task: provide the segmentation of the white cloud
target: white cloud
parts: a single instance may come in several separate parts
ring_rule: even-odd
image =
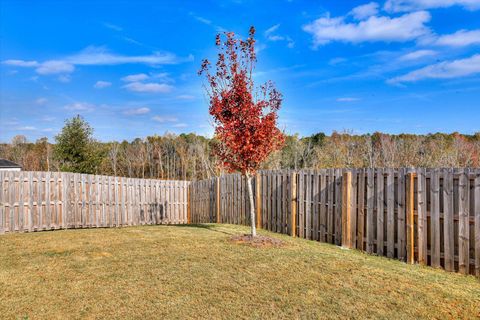
[[[426,57],[433,56],[437,54],[437,52],[432,50],[418,50],[406,54],[400,57],[399,60],[404,61],[411,61],[420,59]]]
[[[435,42],[436,45],[459,47],[467,46],[471,45],[480,44],[480,29],[475,30],[460,30],[452,34],[444,35],[438,37]]]
[[[11,60],[7,60],[3,61],[3,64],[10,65],[10,66],[27,67],[36,67],[40,64],[36,61],[29,61],[14,59],[9,59]]]
[[[190,55],[186,58],[180,58],[173,54],[168,52],[155,52],[151,55],[129,56],[115,54],[108,52],[105,48],[90,46],[79,53],[75,55],[70,56],[65,59],[66,61],[75,65],[107,65],[130,64],[145,64],[152,65],[171,64],[175,64],[187,61],[192,61],[194,57]]]
[[[342,57],[338,57],[330,59],[329,64],[332,65],[336,65],[347,61],[348,60]]]
[[[71,81],[71,79],[70,75],[62,75],[58,76],[57,80],[63,83],[67,83]]]
[[[358,20],[362,20],[369,17],[377,15],[379,6],[378,3],[374,2],[370,2],[370,3],[363,5],[358,6],[351,10],[350,14],[352,14],[354,18]]]
[[[36,127],[32,126],[21,126],[23,127],[18,127],[17,130],[24,131],[32,131],[36,130]]]
[[[50,122],[55,120],[56,119],[55,117],[47,116],[43,116],[41,119],[41,121]]]
[[[100,89],[109,87],[113,84],[111,82],[105,81],[98,81],[94,84],[94,88]]]
[[[122,87],[128,90],[135,92],[156,93],[165,93],[170,92],[173,88],[173,87],[167,84],[161,83],[147,83],[135,82],[131,82]]]
[[[65,109],[71,111],[91,111],[96,107],[93,104],[84,102],[74,102],[76,103],[71,103],[64,106]]]
[[[123,28],[117,25],[111,23],[105,22],[104,25],[105,27],[115,31],[119,31],[118,32],[123,30]]]
[[[336,101],[339,102],[353,102],[361,100],[360,98],[350,97],[340,97],[342,98],[337,98]]]
[[[389,12],[403,12],[419,10],[428,9],[441,8],[445,8],[458,5],[463,7],[469,10],[475,10],[480,9],[480,0],[387,0],[384,6],[384,9]]]
[[[145,55],[129,56],[111,53],[103,47],[96,47],[90,46],[78,53],[61,59],[49,60],[42,62],[12,59],[2,61],[3,64],[20,67],[33,67],[37,73],[43,75],[66,73],[70,73],[74,71],[76,65],[85,65],[89,66],[98,65],[142,64],[152,65],[175,64],[194,60],[193,54],[186,57],[177,57],[175,54],[167,52],[155,52],[150,55]]]
[[[37,99],[36,98],[35,103],[42,106],[46,104],[48,101],[49,100],[43,97],[41,97]]]
[[[274,32],[280,27],[280,24],[276,24],[269,28],[264,32],[265,36],[267,37]]]
[[[186,95],[178,95],[177,98],[181,100],[194,100],[196,97],[192,95],[188,95],[184,94]]]
[[[428,66],[388,80],[387,82],[391,84],[395,84],[409,82],[414,82],[426,79],[446,79],[464,77],[474,75],[480,73],[480,53],[467,58],[450,61],[446,61]]]
[[[185,123],[177,123],[179,124],[174,124],[173,127],[176,128],[184,128],[189,126]]]
[[[275,32],[279,29],[280,25],[281,24],[277,24],[265,30],[264,34],[267,39],[267,40],[275,42],[278,41],[286,41],[287,43],[287,47],[289,48],[293,48],[295,44],[294,40],[289,36],[288,35],[284,35],[272,34]]]
[[[141,115],[146,114],[150,112],[150,109],[146,107],[142,107],[140,108],[124,110],[126,111],[122,112],[126,115]]]
[[[153,120],[161,123],[170,122],[177,122],[178,120],[178,118],[171,116],[155,116],[151,119]]]
[[[331,18],[328,15],[318,19],[304,26],[303,30],[313,35],[314,46],[324,45],[332,41],[339,41],[355,43],[370,41],[403,42],[417,39],[430,33],[430,29],[424,25],[429,22],[431,17],[429,13],[425,11],[420,11],[403,15],[399,17],[393,18],[385,16],[372,16],[366,20],[361,21],[357,23],[350,23],[346,22],[344,17]]]
[[[149,78],[149,76],[143,73],[139,73],[141,74],[134,74],[126,76],[120,79],[123,81],[128,82],[136,82],[145,80]]]
[[[51,60],[41,63],[39,66],[36,70],[37,73],[43,75],[53,74],[66,73],[70,73],[74,71],[75,67],[70,63],[60,60]]]

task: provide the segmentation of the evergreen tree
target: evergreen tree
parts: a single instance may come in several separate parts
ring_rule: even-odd
[[[60,162],[60,167],[61,171],[65,171],[81,173],[95,173],[99,162],[99,158],[97,150],[97,144],[93,138],[93,129],[79,114],[71,119],[67,119],[61,133],[55,137],[56,143],[54,151],[55,158]]]

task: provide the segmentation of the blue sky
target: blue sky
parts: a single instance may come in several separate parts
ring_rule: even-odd
[[[23,134],[31,141],[44,136],[53,139],[68,118],[80,113],[95,128],[95,137],[103,141],[129,139],[155,134],[190,132],[212,135],[207,102],[202,89],[202,80],[197,74],[202,58],[215,58],[214,36],[225,29],[245,36],[251,24],[257,28],[258,62],[254,78],[260,83],[272,79],[284,95],[284,104],[279,117],[280,125],[286,132],[307,135],[317,132],[348,131],[355,133],[381,131],[395,133],[463,132],[472,134],[480,129],[480,0],[458,0],[308,1],[151,1],[22,1],[2,0],[0,4],[0,141],[9,141],[14,135]]]

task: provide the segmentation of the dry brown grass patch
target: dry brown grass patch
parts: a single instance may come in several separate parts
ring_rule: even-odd
[[[260,248],[265,247],[280,247],[285,246],[285,242],[277,238],[262,235],[258,235],[254,237],[250,234],[243,234],[241,235],[235,235],[230,238],[230,241],[237,244],[248,245],[254,247]]]

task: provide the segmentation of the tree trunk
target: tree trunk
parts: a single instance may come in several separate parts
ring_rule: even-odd
[[[251,229],[251,233],[252,237],[256,237],[256,223],[255,214],[254,199],[252,187],[252,178],[247,172],[245,175],[247,180],[247,184],[249,196],[250,205],[250,209]]]

